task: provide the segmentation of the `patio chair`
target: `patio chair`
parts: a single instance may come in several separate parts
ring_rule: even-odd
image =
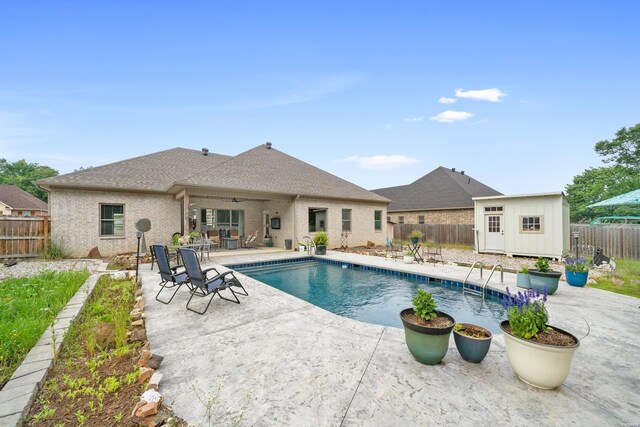
[[[167,247],[163,245],[155,244],[151,246],[152,253],[158,266],[158,272],[161,276],[160,289],[156,295],[155,299],[164,304],[169,304],[183,284],[190,286],[188,276],[185,270],[179,271],[177,270],[184,267],[180,265],[173,267],[170,266],[169,252]],[[166,289],[172,289],[175,288],[169,300],[168,301],[164,301],[159,298],[160,294]]]
[[[402,245],[395,245],[387,236],[387,240],[385,250],[385,260],[389,258],[391,258],[395,261],[396,259],[402,255]]]
[[[434,264],[434,265],[439,262],[444,264],[444,260],[442,254],[442,246],[436,246],[425,245],[423,248],[423,257],[426,262],[430,262]],[[431,243],[433,245],[436,243]]]
[[[241,242],[243,248],[250,248],[255,246],[255,243],[257,239],[258,230],[255,230]]]
[[[235,286],[241,288],[246,292],[242,295],[249,295],[240,282],[234,275],[232,271],[221,273],[215,268],[210,268],[202,271],[196,252],[193,248],[179,248],[178,250],[183,262],[192,287],[191,292],[191,296],[186,304],[187,309],[201,315],[207,311],[215,295],[218,295],[221,299],[240,304],[235,291],[231,288]],[[194,296],[203,297],[210,296],[209,302],[203,311],[195,310],[189,306]],[[221,295],[220,291],[226,289],[230,290],[234,299],[226,298]],[[212,271],[215,275],[212,277],[207,277]]]

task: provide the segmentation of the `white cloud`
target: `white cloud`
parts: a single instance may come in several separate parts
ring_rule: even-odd
[[[453,104],[458,100],[454,98],[442,97],[439,99],[439,103],[444,104]]]
[[[461,98],[467,98],[477,100],[487,101],[494,102],[501,102],[502,97],[507,95],[497,88],[491,88],[493,89],[473,90],[469,90],[457,89],[455,93],[456,97]]]
[[[422,122],[424,119],[424,117],[420,116],[419,117],[405,118],[405,122],[414,122],[412,123],[418,122]]]
[[[437,121],[443,123],[449,123],[453,122],[466,120],[473,116],[473,114],[468,112],[447,110],[447,111],[442,112],[437,115],[430,118],[430,120]]]
[[[385,170],[392,169],[414,164],[419,161],[415,158],[403,155],[382,155],[365,157],[357,156],[358,155],[347,158],[338,160],[340,162],[355,163],[360,169]]]

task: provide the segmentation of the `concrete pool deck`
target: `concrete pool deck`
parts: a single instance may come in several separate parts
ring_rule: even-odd
[[[237,305],[216,298],[206,314],[201,316],[186,310],[187,290],[182,288],[169,306],[154,300],[158,282],[157,268],[151,271],[147,263],[140,270],[146,301],[146,325],[153,352],[165,357],[159,372],[163,374],[160,391],[176,413],[191,425],[207,425],[207,405],[214,425],[231,424],[233,417],[241,413],[240,425],[374,425],[378,426],[455,424],[460,425],[496,424],[501,425],[618,425],[640,423],[640,369],[637,365],[640,352],[640,303],[638,299],[590,288],[572,288],[562,281],[556,294],[549,297],[550,323],[582,337],[591,329],[575,354],[570,374],[563,385],[552,391],[538,390],[521,382],[513,373],[507,359],[502,334],[495,334],[490,352],[481,364],[475,365],[462,360],[450,338],[449,351],[440,365],[426,366],[415,361],[406,347],[402,329],[364,323],[335,315],[243,275],[238,274],[250,294]],[[326,258],[423,274],[433,277],[462,281],[469,270],[461,267],[407,264],[382,258],[330,251]],[[211,262],[227,265],[301,256],[295,252],[252,252],[215,257]],[[515,288],[515,274],[505,273],[505,284],[500,286],[497,272],[489,283],[494,289]],[[480,283],[477,270],[471,282]]]

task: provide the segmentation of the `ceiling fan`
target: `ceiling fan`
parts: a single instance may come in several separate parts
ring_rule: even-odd
[[[236,203],[240,203],[245,201],[246,200],[239,199],[235,197],[234,196],[231,200],[231,202]]]

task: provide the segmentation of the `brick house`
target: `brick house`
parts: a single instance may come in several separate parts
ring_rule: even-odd
[[[37,198],[29,193],[14,185],[0,185],[0,216],[20,216],[24,217],[41,216],[48,216],[48,207],[47,203]]]
[[[450,169],[441,166],[408,185],[375,189],[371,191],[392,200],[387,209],[387,221],[399,224],[474,224],[474,197],[496,196],[503,194],[472,178],[463,171],[457,172],[454,168]]]
[[[52,238],[59,238],[75,256],[85,256],[95,246],[104,257],[134,251],[137,243],[135,225],[139,219],[148,218],[151,222],[151,230],[144,235],[147,242],[169,242],[173,233],[212,230],[237,231],[239,236],[246,236],[257,229],[260,243],[272,242],[274,246],[284,247],[289,239],[293,247],[306,236],[313,237],[317,231],[326,231],[329,235],[329,248],[340,247],[342,233],[347,233],[349,246],[365,245],[368,240],[383,245],[386,241],[387,231],[384,225],[389,200],[277,150],[267,143],[235,156],[229,156],[211,153],[206,149],[200,151],[176,148],[118,162],[41,180],[36,183],[49,192]],[[272,227],[272,218],[279,218],[279,228]]]

